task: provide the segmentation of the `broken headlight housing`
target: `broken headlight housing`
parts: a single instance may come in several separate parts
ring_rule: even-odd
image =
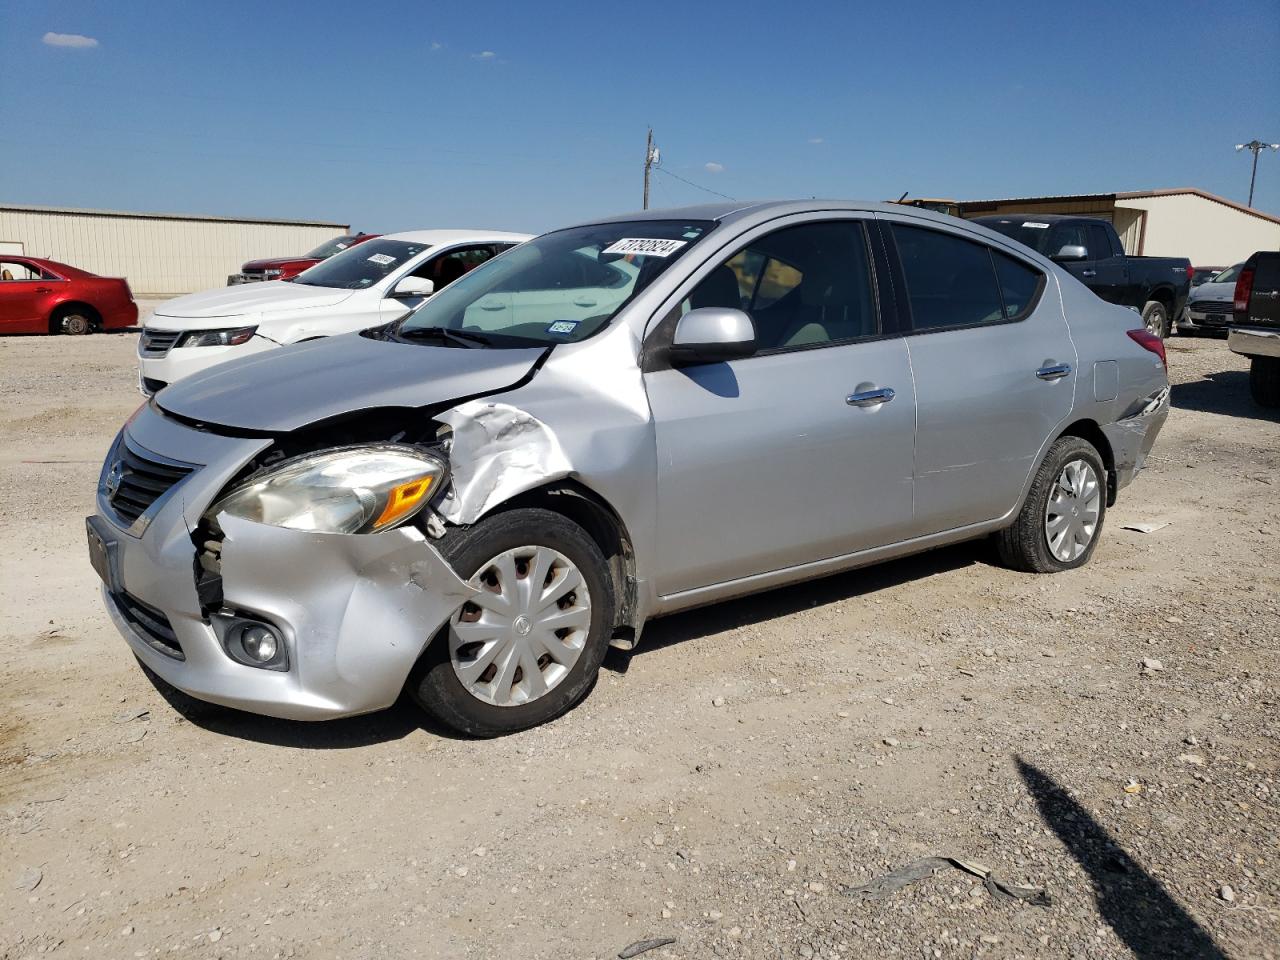
[[[256,326],[246,326],[248,327],[189,331],[181,335],[175,346],[181,348],[209,346],[229,346],[243,344],[252,338],[256,330]]]
[[[396,527],[421,512],[442,483],[445,467],[442,461],[414,447],[395,443],[338,448],[302,456],[278,465],[227,494],[208,510],[210,520],[225,512],[239,518],[301,531],[353,534],[377,533]]]

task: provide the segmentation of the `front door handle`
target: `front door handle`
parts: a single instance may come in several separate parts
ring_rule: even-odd
[[[896,395],[895,390],[887,387],[878,389],[851,394],[845,399],[848,405],[860,407],[869,407],[892,401]]]
[[[1036,376],[1041,379],[1047,381],[1055,381],[1070,375],[1072,367],[1068,364],[1055,364],[1042,367],[1036,372]]]

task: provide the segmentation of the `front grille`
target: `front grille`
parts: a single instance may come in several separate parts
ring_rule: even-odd
[[[180,661],[185,660],[185,655],[168,619],[162,612],[127,593],[110,593],[111,598],[120,614],[146,643],[158,652],[164,655]]]
[[[161,459],[131,444],[123,435],[113,450],[112,459],[104,475],[103,492],[110,507],[127,526],[132,524],[155,503],[192,472],[193,466]]]
[[[152,358],[164,357],[174,345],[180,336],[182,331],[153,330],[155,329],[144,328],[139,345],[139,355],[143,357]]]

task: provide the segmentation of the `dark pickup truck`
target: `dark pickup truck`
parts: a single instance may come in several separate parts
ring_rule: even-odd
[[[1181,314],[1190,290],[1193,267],[1187,258],[1127,256],[1112,225],[1104,219],[1067,215],[1003,214],[973,218],[976,222],[1020,242],[1060,264],[1103,299],[1140,311],[1148,331],[1162,338],[1169,336],[1171,320]]]
[[[1251,256],[1241,267],[1233,297],[1233,323],[1229,331],[1229,350],[1251,359],[1250,380],[1251,395],[1259,405],[1271,408],[1280,407],[1280,251],[1259,251]]]

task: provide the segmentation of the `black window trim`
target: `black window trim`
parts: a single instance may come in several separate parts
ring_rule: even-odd
[[[728,362],[735,364],[765,357],[874,342],[895,338],[902,335],[896,308],[887,309],[882,294],[881,277],[887,275],[891,263],[884,252],[879,223],[871,212],[850,210],[848,216],[826,216],[816,219],[807,219],[775,227],[771,221],[755,226],[772,228],[758,233],[751,229],[752,239],[727,245],[730,252],[723,254],[718,252],[712,256],[717,266],[724,264],[762,239],[782,230],[832,223],[856,223],[862,227],[871,287],[872,304],[879,332],[873,335],[758,350],[750,356]],[[645,339],[641,367],[645,373],[671,368],[667,355],[682,303],[699,284],[695,285],[678,298]]]
[[[902,336],[914,336],[960,330],[983,329],[1023,322],[1038,307],[1047,284],[1047,275],[1041,268],[1008,251],[996,248],[980,239],[966,236],[958,232],[937,228],[925,221],[911,222],[903,220],[890,219],[882,221],[887,227],[882,233],[892,266],[892,276],[904,292],[902,297],[896,299]],[[1007,310],[993,255],[999,253],[1035,272],[1037,276],[1036,288],[1023,310],[1013,317],[1004,317],[995,321],[922,328],[915,327],[910,305],[909,292],[893,230],[894,223],[910,228],[928,230],[985,248],[987,252],[1001,305],[1002,316]]]

